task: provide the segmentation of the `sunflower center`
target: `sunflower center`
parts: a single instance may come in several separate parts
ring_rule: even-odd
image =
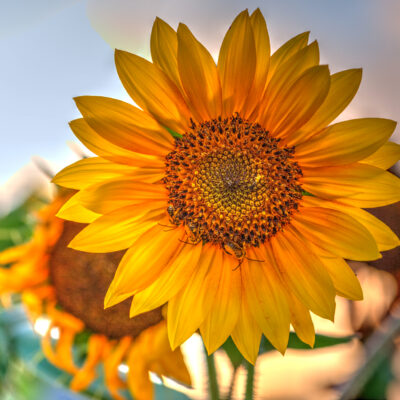
[[[162,319],[160,308],[140,315],[131,319],[129,318],[130,300],[125,301],[105,310],[103,303],[106,292],[124,252],[118,252],[99,254],[86,253],[73,250],[66,246],[85,225],[64,221],[62,234],[51,251],[49,264],[51,280],[55,288],[57,299],[60,305],[67,311],[84,322],[86,327],[94,332],[103,334],[111,338],[119,338],[128,335],[134,337],[138,336],[144,329],[157,323]]]
[[[175,149],[166,156],[166,173],[164,182],[169,193],[169,204],[167,210],[174,225],[185,225],[189,242],[209,242],[234,251],[238,258],[242,257],[247,246],[258,246],[276,233],[289,223],[291,215],[297,208],[302,195],[301,187],[298,181],[302,174],[300,167],[292,160],[295,148],[281,145],[279,139],[273,138],[259,125],[243,119],[238,114],[228,118],[210,120],[197,125],[193,123],[189,131],[175,141]]]

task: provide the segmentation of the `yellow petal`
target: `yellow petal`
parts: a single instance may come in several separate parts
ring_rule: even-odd
[[[313,138],[296,146],[296,157],[301,165],[312,167],[343,165],[356,162],[364,158],[373,153],[385,143],[392,134],[396,126],[396,122],[391,120],[378,118],[364,118],[358,119],[350,120],[331,125],[324,131]]]
[[[362,300],[363,296],[362,289],[358,280],[354,272],[349,266],[342,258],[328,257],[323,257],[322,255],[321,259],[331,278],[335,288],[338,295],[347,298],[351,300]]]
[[[290,311],[291,323],[297,335],[303,342],[307,344],[311,347],[313,347],[315,342],[315,331],[313,323],[311,318],[310,313],[306,306],[292,294],[290,290],[288,290],[287,295]]]
[[[158,279],[161,273],[174,259],[183,245],[184,230],[180,228],[172,229],[157,224],[147,231],[137,240],[133,244],[123,257],[119,265],[105,298],[105,307],[109,307],[120,302],[152,284],[156,280]]]
[[[263,250],[253,249],[248,251],[248,255],[251,260],[245,261],[241,266],[244,289],[243,295],[254,318],[264,334],[275,348],[283,354],[286,350],[289,336],[289,331],[290,319],[289,310],[284,289],[276,270],[271,252],[264,248]]]
[[[110,98],[97,96],[82,96],[74,99],[78,108],[89,126],[105,139],[118,146],[134,152],[163,156],[169,152],[172,148],[173,140],[172,136],[164,129],[150,116],[141,110],[125,102]]]
[[[143,167],[164,168],[165,166],[164,160],[158,157],[146,154],[136,153],[118,146],[105,139],[94,131],[83,118],[70,121],[70,127],[77,138],[91,151],[97,155],[112,162],[130,165],[136,167]]]
[[[70,387],[72,390],[79,391],[86,389],[96,378],[96,368],[97,364],[101,361],[103,355],[108,346],[106,346],[107,342],[107,338],[105,336],[101,335],[92,334],[89,339],[87,357],[81,369],[75,375],[70,383]]]
[[[321,317],[329,319],[333,321],[335,309],[335,290],[332,282],[320,259],[315,255],[307,244],[307,241],[293,226],[289,226],[282,232],[278,233],[275,237],[271,238],[270,243],[282,277],[294,295],[308,308],[313,312]]]
[[[65,370],[73,373],[77,373],[77,368],[73,359],[73,348],[75,336],[76,333],[67,329],[61,329],[60,337],[57,342],[56,349],[58,359],[62,366]]]
[[[180,24],[178,28],[178,67],[182,85],[188,98],[190,108],[193,109],[198,120],[209,120],[217,117],[221,115],[221,87],[217,68],[212,57],[206,48],[195,38],[186,25]]]
[[[56,215],[57,217],[75,222],[82,223],[90,223],[94,221],[102,215],[97,213],[96,213],[83,207],[79,200],[82,192],[78,192],[65,202]]]
[[[169,299],[176,295],[183,286],[187,284],[190,278],[195,271],[201,254],[202,245],[194,245],[186,244],[170,263],[161,273],[158,279],[145,289],[136,294],[133,299],[130,314],[131,318],[137,315],[154,309],[168,302]]]
[[[330,123],[344,110],[354,97],[359,87],[361,81],[362,71],[361,69],[350,69],[336,73],[331,76],[331,84],[326,99],[310,120],[297,132],[286,140],[289,145],[294,145],[298,143],[303,143]]]
[[[270,80],[274,74],[280,67],[284,63],[300,50],[306,46],[308,42],[310,32],[304,32],[294,37],[282,45],[279,49],[274,52],[271,57],[268,76],[268,80]]]
[[[386,170],[395,164],[400,158],[400,145],[396,143],[391,142],[387,142],[380,148],[375,152],[359,162],[367,164],[380,168],[381,168]]]
[[[207,289],[208,285],[207,281],[213,278],[212,275],[218,265],[216,257],[216,252],[221,250],[212,245],[206,244],[203,248],[201,254],[200,259],[195,272],[184,287],[168,302],[168,315],[167,319],[168,325],[168,336],[173,350],[185,341],[197,330],[212,307],[212,302],[210,298],[213,295]]]
[[[270,43],[269,36],[265,20],[259,8],[257,8],[251,15],[250,20],[253,31],[256,51],[256,68],[252,88],[250,91],[249,97],[244,105],[243,112],[243,117],[248,118],[261,99],[265,89],[270,59]]]
[[[128,361],[129,369],[127,376],[127,382],[130,392],[134,395],[136,400],[150,400],[154,398],[154,393],[153,384],[149,378],[149,370],[147,364],[147,360],[142,360],[142,354],[136,354],[132,351]]]
[[[124,165],[113,163],[99,157],[95,157],[91,158],[86,158],[78,161],[68,166],[59,172],[52,180],[53,183],[69,188],[78,190],[102,181],[108,179],[124,175],[128,175],[134,171],[134,168]]]
[[[116,49],[115,56],[117,71],[122,83],[130,96],[141,108],[149,112],[160,124],[169,128],[179,133],[184,133],[187,129],[190,116],[185,102],[178,89],[159,67],[138,56]]]
[[[306,123],[320,106],[324,100],[329,90],[330,80],[329,70],[327,66],[315,66],[305,71],[288,90],[287,95],[282,101],[277,101],[270,107],[267,118],[264,125],[271,133],[274,137],[283,137],[298,129]]]
[[[104,367],[105,383],[107,388],[112,396],[117,400],[125,400],[125,397],[120,394],[119,390],[124,388],[125,384],[119,376],[119,372],[118,368],[123,361],[125,361],[125,357],[131,345],[132,337],[127,336],[120,339],[117,343],[107,355],[104,360]]]
[[[234,342],[240,352],[250,363],[255,364],[259,351],[262,332],[260,327],[253,317],[245,296],[242,296],[241,309],[238,321],[231,335]]]
[[[365,227],[348,215],[336,210],[319,207],[303,207],[298,210],[300,211],[292,215],[292,226],[297,228],[305,238],[309,240],[317,246],[334,254],[340,257],[361,261],[374,260],[380,258],[379,252],[375,240]]]
[[[255,41],[249,15],[247,9],[238,15],[227,32],[222,43],[219,55],[218,64],[218,68],[221,79],[223,106],[223,116],[230,116],[235,112],[241,112],[253,83],[256,67],[256,54]]]
[[[23,244],[21,245],[15,246],[4,250],[0,252],[0,264],[4,264],[3,265],[18,261],[18,260],[22,258],[29,249],[30,248],[29,244]]]
[[[205,318],[200,327],[200,331],[208,354],[210,354],[217,350],[226,340],[232,332],[237,323],[241,305],[241,274],[240,269],[236,268],[238,261],[232,257],[226,254],[222,254],[223,259],[221,264],[213,265],[213,268],[221,268],[221,274],[217,283],[218,287],[214,299],[213,307],[210,312]]]
[[[305,196],[302,201],[302,206],[319,207],[323,207],[335,209],[347,214],[355,219],[365,227],[370,232],[377,244],[379,252],[392,249],[400,245],[399,239],[393,231],[385,224],[377,218],[365,210],[340,203],[336,201],[329,201],[310,196]]]
[[[140,235],[156,224],[162,218],[165,213],[164,208],[153,210],[147,204],[139,204],[118,209],[97,219],[81,231],[75,237],[68,246],[76,250],[98,253],[105,253],[125,249],[131,246]]]
[[[163,70],[164,72],[175,85],[180,89],[181,85],[178,69],[177,58],[178,45],[177,34],[171,26],[161,19],[156,17],[152,30],[150,43],[151,53],[153,63]]]
[[[140,204],[146,202],[149,208],[156,208],[167,207],[168,195],[164,185],[160,184],[154,184],[134,181],[130,178],[123,177],[109,180],[90,186],[80,193],[80,203],[86,208],[94,212],[101,214],[106,214],[123,207]]]
[[[327,199],[333,199],[352,206],[361,208],[378,207],[393,203],[400,200],[400,179],[390,173],[378,168],[366,164],[356,163],[346,166],[312,168],[302,168],[303,173],[302,186],[305,190],[317,196]]]
[[[260,115],[258,118],[261,124],[265,125],[265,121],[268,120],[268,114],[282,103],[287,98],[290,88],[293,84],[301,75],[305,71],[310,68],[319,64],[319,48],[317,42],[315,41],[296,53],[284,63],[280,67],[271,78],[266,89],[263,100],[259,105],[260,111]]]

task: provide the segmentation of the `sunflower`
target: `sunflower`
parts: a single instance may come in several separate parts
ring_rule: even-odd
[[[12,264],[8,269],[0,268],[0,293],[3,298],[20,293],[34,327],[44,321],[50,322],[42,340],[42,348],[45,355],[52,364],[72,375],[71,389],[78,391],[85,390],[96,378],[96,370],[99,364],[103,365],[106,385],[113,398],[124,400],[120,390],[128,388],[136,399],[153,399],[153,389],[149,377],[149,371],[190,384],[190,377],[179,349],[172,351],[168,342],[167,327],[160,308],[132,319],[128,318],[129,304],[123,303],[109,310],[103,310],[103,298],[123,252],[99,254],[79,253],[66,247],[71,238],[82,229],[83,225],[58,219],[55,214],[66,199],[60,195],[49,205],[40,211],[38,224],[31,242],[0,252],[0,264]],[[121,366],[128,367],[127,380],[122,380],[118,374]],[[78,344],[81,349],[78,362],[74,349]],[[52,340],[53,335],[58,336],[56,346]]]
[[[168,334],[172,349],[177,347],[199,329],[209,354],[218,349],[230,335],[243,355],[251,362],[255,363],[262,333],[280,352],[285,353],[291,324],[301,340],[313,346],[315,334],[310,312],[333,321],[336,294],[356,301],[363,298],[357,277],[343,259],[374,260],[381,257],[380,252],[398,246],[399,240],[389,228],[362,208],[382,206],[400,200],[400,180],[385,170],[400,158],[400,146],[388,141],[397,123],[379,118],[362,118],[331,124],[355,96],[361,80],[361,69],[346,70],[331,75],[327,65],[319,65],[319,51],[317,41],[308,44],[308,32],[291,39],[271,55],[267,26],[258,8],[251,16],[245,10],[239,14],[224,37],[216,64],[208,51],[182,23],[175,32],[165,21],[156,18],[151,35],[152,62],[127,52],[115,50],[116,68],[123,85],[138,107],[107,97],[85,96],[74,99],[84,118],[71,121],[71,128],[80,141],[98,156],[69,165],[55,177],[54,182],[78,191],[61,209],[59,217],[89,224],[69,243],[72,248],[88,252],[105,252],[128,249],[121,261],[105,298],[105,306],[110,307],[134,295],[129,315],[133,317],[168,303]]]

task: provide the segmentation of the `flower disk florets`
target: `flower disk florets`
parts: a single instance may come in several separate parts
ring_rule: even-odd
[[[290,217],[302,196],[302,191],[298,181],[302,173],[297,163],[293,161],[294,147],[282,146],[279,139],[272,138],[259,124],[252,123],[237,115],[224,119],[220,118],[204,122],[197,125],[193,123],[190,130],[175,141],[175,149],[166,156],[166,173],[164,182],[169,192],[169,205],[167,210],[174,225],[184,225],[188,234],[188,241],[193,243],[206,242],[243,251],[247,246],[258,246],[279,231],[290,221]]]

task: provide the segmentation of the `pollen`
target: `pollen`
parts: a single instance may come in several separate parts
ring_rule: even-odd
[[[172,224],[185,226],[189,243],[209,242],[232,250],[239,258],[248,246],[259,246],[287,225],[302,196],[302,191],[299,180],[303,172],[293,159],[295,148],[282,145],[280,139],[272,138],[266,130],[256,123],[252,123],[237,114],[227,119],[219,118],[197,124],[193,123],[190,129],[180,138],[176,138],[174,150],[166,156],[166,171],[164,183],[169,193],[168,213]]]

